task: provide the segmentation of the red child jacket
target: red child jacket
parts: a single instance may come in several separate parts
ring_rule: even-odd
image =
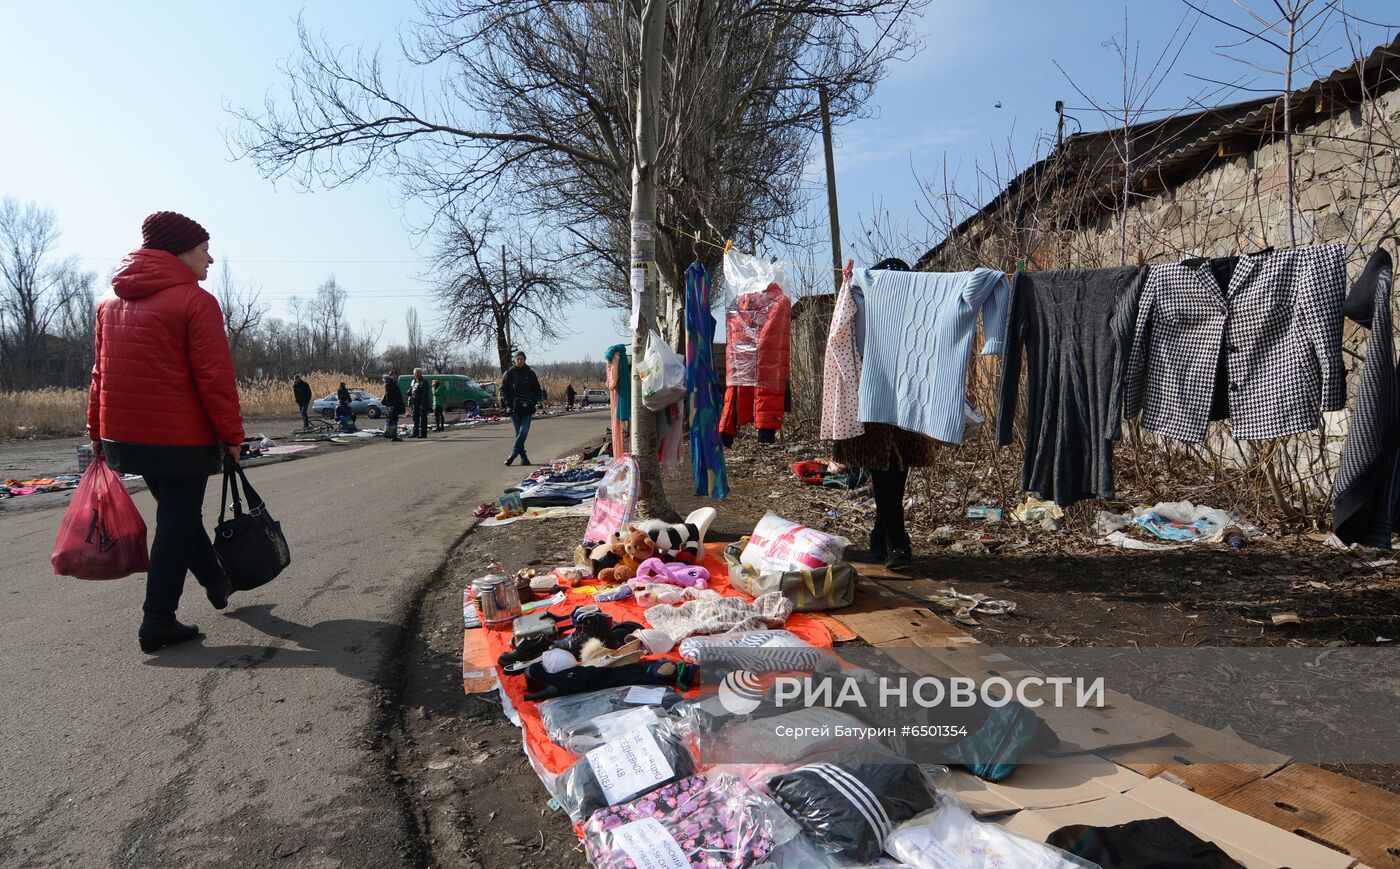
[[[96,320],[95,357],[88,406],[88,437],[135,444],[195,446],[242,443],[244,435],[233,364],[221,310],[215,297],[201,288],[189,266],[169,252],[142,248],[124,257],[112,280],[112,290],[99,303]]]

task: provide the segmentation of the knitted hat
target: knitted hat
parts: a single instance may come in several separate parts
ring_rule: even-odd
[[[175,255],[180,255],[209,240],[209,234],[200,224],[181,214],[171,211],[161,211],[149,215],[142,223],[142,248],[163,250]]]

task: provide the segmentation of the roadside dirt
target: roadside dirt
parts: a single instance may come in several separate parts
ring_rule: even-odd
[[[472,531],[426,591],[410,625],[403,665],[402,697],[387,740],[396,763],[396,780],[409,798],[431,866],[449,869],[505,869],[509,867],[584,867],[588,865],[566,813],[548,808],[550,797],[523,754],[520,731],[505,718],[497,693],[466,695],[462,683],[462,590],[496,559],[514,569],[572,563],[572,546],[585,530],[582,520],[548,520]]]

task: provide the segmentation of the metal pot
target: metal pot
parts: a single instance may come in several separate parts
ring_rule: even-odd
[[[521,604],[514,580],[504,577],[492,577],[484,584],[478,597],[478,605],[483,623],[489,626],[509,624],[521,615]]]

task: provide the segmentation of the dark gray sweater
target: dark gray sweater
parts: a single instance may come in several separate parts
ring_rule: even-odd
[[[1014,284],[1003,362],[998,420],[998,446],[1012,443],[1023,357],[1027,388],[1026,415],[1027,428],[1021,488],[1065,506],[1086,497],[1114,498],[1112,446],[1120,434],[1122,383],[1144,270],[1120,268],[1048,271],[1018,274]]]

